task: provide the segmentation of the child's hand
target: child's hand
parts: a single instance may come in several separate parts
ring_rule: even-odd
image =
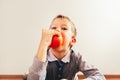
[[[47,50],[52,40],[53,35],[57,35],[55,34],[60,35],[60,32],[56,31],[57,30],[52,30],[42,29],[42,34],[40,43],[37,54],[37,58],[40,60],[45,62],[46,60],[47,53],[46,55],[47,51]]]
[[[50,44],[52,40],[53,35],[57,35],[55,34],[60,35],[60,33],[58,31],[54,30],[52,30],[42,29],[42,35],[41,40],[41,44],[45,44],[42,46],[44,46],[48,47]]]

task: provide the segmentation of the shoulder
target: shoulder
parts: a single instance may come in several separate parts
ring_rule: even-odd
[[[72,49],[71,50],[71,56],[74,56],[79,58],[83,56],[82,55],[80,52],[77,52]]]
[[[79,52],[75,52],[72,48],[71,50],[71,54],[70,59],[74,60],[75,61],[81,61],[82,57],[82,54]]]

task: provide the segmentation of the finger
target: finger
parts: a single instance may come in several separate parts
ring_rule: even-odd
[[[58,31],[56,30],[51,30],[52,35],[58,35],[58,36],[62,34]]]

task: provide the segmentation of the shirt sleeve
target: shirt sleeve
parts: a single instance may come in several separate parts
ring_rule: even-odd
[[[28,77],[27,75],[27,80],[45,80],[46,75],[46,71],[47,63],[49,62],[45,62],[39,61],[35,56],[33,62],[33,63],[29,70]]]
[[[100,72],[96,67],[92,65],[87,63],[82,57],[82,55],[80,55],[80,71],[84,74],[85,78],[84,80],[106,80],[103,74],[101,73]]]

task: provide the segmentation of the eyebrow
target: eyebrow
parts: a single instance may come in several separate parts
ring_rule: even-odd
[[[50,24],[50,28],[52,26],[56,26],[56,24],[52,24],[51,26]],[[61,26],[68,26],[66,24],[62,24]]]

